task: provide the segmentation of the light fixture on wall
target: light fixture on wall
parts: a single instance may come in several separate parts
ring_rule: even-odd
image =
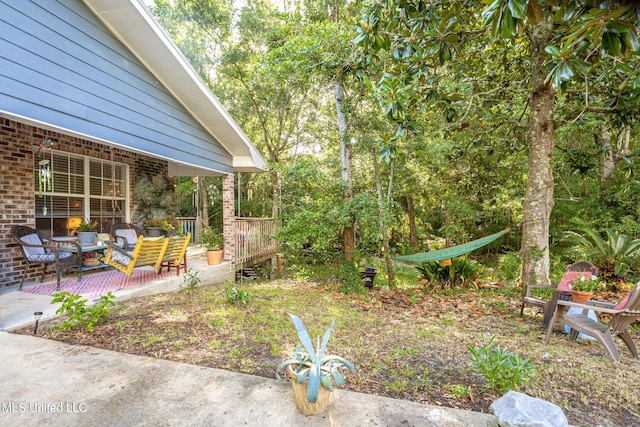
[[[68,227],[71,231],[75,231],[75,229],[79,226],[82,221],[82,218],[72,217],[68,219]]]

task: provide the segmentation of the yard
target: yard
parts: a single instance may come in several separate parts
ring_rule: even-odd
[[[342,355],[356,364],[356,372],[348,378],[346,389],[436,405],[486,412],[500,393],[484,389],[482,378],[469,370],[469,345],[475,345],[483,334],[493,334],[497,345],[532,360],[536,368],[535,377],[520,390],[562,406],[572,425],[607,426],[636,425],[640,416],[640,360],[635,360],[618,339],[622,363],[617,366],[597,342],[581,340],[571,342],[556,329],[548,345],[543,346],[542,315],[527,310],[524,318],[519,317],[520,289],[505,290],[496,283],[458,294],[426,293],[417,288],[392,291],[375,289],[360,295],[346,295],[336,290],[335,285],[288,280],[235,285],[252,297],[248,303],[229,303],[223,284],[125,301],[119,304],[111,315],[91,333],[78,329],[63,331],[51,328],[57,321],[46,322],[39,335],[73,344],[93,346],[123,352],[252,374],[272,378],[277,364],[294,354],[297,337],[287,312],[300,316],[313,337],[322,334],[334,316],[337,320],[327,353]],[[635,341],[640,343],[640,326],[632,326]],[[619,295],[606,295],[614,301]]]

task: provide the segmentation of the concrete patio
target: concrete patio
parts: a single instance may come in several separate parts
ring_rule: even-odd
[[[18,285],[0,288],[0,331],[11,331],[34,324],[34,312],[43,312],[41,320],[43,322],[56,316],[55,312],[60,304],[51,305],[51,296],[41,295],[18,291]],[[235,272],[229,262],[224,262],[219,265],[207,265],[205,254],[201,246],[189,246],[187,253],[187,265],[189,270],[199,271],[198,276],[204,283],[211,284],[235,280]],[[178,290],[184,283],[182,273],[178,277],[173,269],[170,273],[165,272],[162,278],[145,283],[131,288],[118,290],[113,293],[119,301],[138,296],[157,294]],[[23,289],[27,289],[42,284],[38,281],[25,283]],[[92,274],[101,274],[100,270],[88,273],[83,273],[83,277],[87,277]],[[42,283],[55,283],[55,278],[46,280]]]

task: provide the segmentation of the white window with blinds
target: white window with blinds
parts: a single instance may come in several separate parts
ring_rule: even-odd
[[[108,232],[111,224],[128,221],[128,165],[52,150],[43,152],[35,153],[34,169],[36,228],[49,236],[67,236],[72,234],[82,219],[97,222],[100,232]]]

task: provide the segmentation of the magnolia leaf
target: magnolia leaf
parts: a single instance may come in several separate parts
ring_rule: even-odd
[[[602,44],[606,51],[608,53],[613,56],[618,56],[621,51],[621,44],[620,40],[616,34],[609,32],[605,32],[602,37]]]
[[[591,68],[591,64],[589,62],[577,59],[573,59],[575,60],[571,60],[571,65],[583,74],[588,74]]]
[[[527,13],[527,19],[531,24],[535,25],[541,22],[543,17],[544,17],[544,13],[540,4],[538,4],[536,0],[531,0],[528,2]]]
[[[557,47],[552,45],[549,45],[545,47],[545,52],[552,56],[560,58],[559,57],[561,56],[561,52]]]
[[[571,64],[564,62],[566,63],[561,63],[558,68],[557,73],[562,81],[567,81],[569,80],[574,76],[574,72],[570,65]]]
[[[512,17],[519,20],[525,19],[527,15],[527,1],[521,0],[508,0],[507,6]],[[536,1],[529,1],[534,3]]]
[[[609,21],[605,27],[605,32],[621,33],[625,33],[631,31],[631,27],[628,24],[617,21]]]
[[[500,28],[500,34],[506,38],[514,36],[516,33],[517,24],[517,20],[512,17],[510,13],[507,12],[503,14],[501,23]]]
[[[634,32],[630,31],[620,35],[620,39],[622,43],[623,47],[621,52],[626,55],[632,52],[637,52],[640,47],[637,36]]]

